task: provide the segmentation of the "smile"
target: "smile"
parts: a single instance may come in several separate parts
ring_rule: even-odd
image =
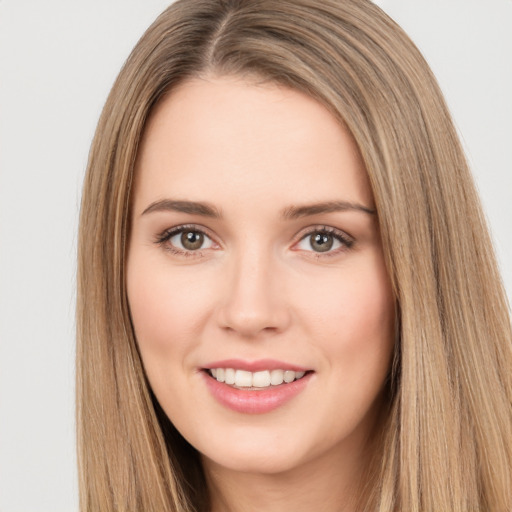
[[[289,384],[304,377],[306,371],[298,371],[278,369],[258,371],[254,372],[239,369],[227,368],[213,368],[208,370],[211,376],[221,383],[224,383],[235,388],[242,389],[260,390],[274,386],[278,386],[284,383]]]
[[[237,360],[224,360],[209,365],[200,372],[203,376],[205,384],[211,395],[220,405],[238,413],[249,414],[259,414],[268,413],[283,406],[305,391],[316,372],[312,370],[273,360],[263,360],[252,362]]]

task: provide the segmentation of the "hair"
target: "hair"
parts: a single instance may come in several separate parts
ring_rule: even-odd
[[[77,347],[77,430],[81,511],[208,511],[208,493],[198,454],[177,432],[156,401],[145,376],[131,322],[125,282],[126,256],[129,233],[131,194],[138,148],[148,117],[160,99],[188,79],[205,76],[240,76],[268,81],[298,90],[321,102],[351,132],[363,157],[375,200],[386,263],[398,306],[398,333],[389,392],[389,407],[378,454],[378,467],[365,492],[362,509],[383,512],[496,511],[512,510],[512,338],[509,311],[482,209],[455,130],[438,85],[423,57],[401,28],[369,0],[179,0],[164,11],[141,38],[122,69],[105,104],[91,148],[82,199],[78,256]]]

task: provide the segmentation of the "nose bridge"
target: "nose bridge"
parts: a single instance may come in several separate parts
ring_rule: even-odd
[[[271,250],[253,240],[249,240],[239,246],[232,255],[224,300],[222,302],[220,319],[222,327],[235,331],[245,336],[254,336],[263,331],[279,331],[285,328],[288,318],[286,301],[284,299],[280,273],[276,259]]]

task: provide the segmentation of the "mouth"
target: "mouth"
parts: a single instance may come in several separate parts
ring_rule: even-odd
[[[284,384],[290,384],[303,378],[313,371],[298,371],[286,369],[270,369],[253,372],[241,369],[231,368],[217,367],[203,370],[213,379],[220,383],[223,383],[235,389],[257,391],[268,390]]]
[[[280,408],[289,402],[294,402],[297,396],[303,394],[313,380],[314,370],[286,362],[272,359],[263,359],[250,361],[241,359],[226,359],[210,363],[200,370],[207,388],[215,400],[223,406],[238,413],[249,414],[258,414],[267,413]]]

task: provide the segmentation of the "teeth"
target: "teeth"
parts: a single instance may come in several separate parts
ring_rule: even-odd
[[[270,386],[271,382],[270,376],[270,372],[268,371],[262,371],[258,372],[255,372],[252,376],[252,386],[261,388]]]
[[[225,383],[231,385],[235,384],[236,379],[235,376],[235,370],[230,368],[229,368],[225,370]]]
[[[284,382],[287,383],[292,383],[295,378],[295,373],[296,372],[287,370],[287,371],[284,372]]]
[[[274,385],[279,385],[283,383],[284,379],[284,371],[282,370],[272,370],[270,374],[271,384]]]
[[[303,377],[307,373],[303,371],[279,370],[267,370],[255,372],[251,372],[243,370],[236,370],[232,368],[213,368],[208,371],[217,381],[242,388],[265,388],[271,386],[277,386],[286,383],[290,383]]]
[[[235,385],[238,387],[251,387],[252,385],[252,373],[247,371],[241,370],[236,370],[235,377]]]

